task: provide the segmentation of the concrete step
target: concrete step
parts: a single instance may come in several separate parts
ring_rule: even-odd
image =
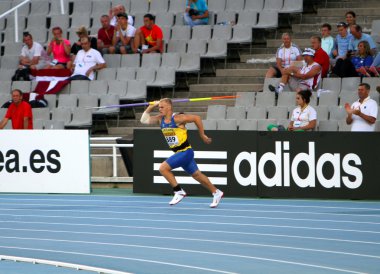
[[[320,34],[320,29],[322,24],[296,24],[292,26],[293,30],[293,38],[298,38],[307,36],[311,37],[310,33],[313,33]],[[372,24],[370,23],[363,23],[365,24],[360,24],[365,32],[371,29]],[[337,29],[334,24],[333,26],[332,24],[332,33],[331,31],[332,36],[336,36],[337,34]]]
[[[344,15],[346,11],[344,10],[339,10],[341,11],[335,14],[336,15],[328,16],[323,15],[321,16],[307,16],[303,17],[302,22],[302,23],[307,24],[315,24],[320,25],[326,22],[327,22],[331,24],[336,24],[336,23],[341,21],[345,22],[345,20]],[[357,23],[361,25],[362,24],[370,23],[374,20],[379,19],[379,15],[369,15],[365,16],[358,16],[357,19]]]
[[[201,84],[197,85],[191,85],[190,88],[190,92],[215,92],[219,93],[228,92],[241,92],[258,91],[262,89],[263,85],[264,84]]]
[[[245,54],[241,55],[240,61],[245,63],[249,60],[253,59],[262,59],[266,60],[275,57],[275,52],[276,54],[277,49],[273,49],[272,52],[273,53],[263,54]],[[268,63],[263,63],[262,68],[263,69],[267,68],[268,67]]]
[[[243,60],[241,63],[231,63],[227,64],[227,69],[265,69],[269,66],[266,64],[260,64],[262,63],[256,64],[250,64]],[[223,69],[224,69],[224,66],[221,66],[219,67],[216,68]],[[274,53],[276,52],[274,49]],[[249,57],[248,59],[250,59]]]
[[[380,13],[380,7],[369,7],[361,8],[363,7],[359,8],[355,8],[355,12],[357,16],[357,17],[372,16],[378,16]],[[340,8],[319,8],[317,14],[319,16],[335,16],[341,13],[343,18],[345,11]]]
[[[257,76],[249,77],[244,75],[241,77],[236,76],[234,77],[205,77],[200,79],[200,83],[198,84],[259,84],[264,82],[264,76],[259,77]]]
[[[105,157],[93,156],[95,157],[91,157],[91,176],[94,177],[109,177],[113,176],[113,166],[112,157]],[[129,176],[124,163],[121,157],[117,157],[118,176],[121,177],[127,177]]]
[[[326,8],[340,8],[353,9],[367,7],[369,8],[374,7],[380,7],[380,1],[376,0],[368,0],[364,1],[334,1],[332,2],[328,1],[327,4]],[[324,1],[320,1],[320,7],[323,8],[325,7],[325,3]]]
[[[310,47],[310,39],[308,38],[306,39],[292,39],[293,43],[294,43],[301,48],[308,47]],[[282,43],[281,39],[268,39],[267,41],[267,45],[270,47],[277,47],[282,44]]]
[[[260,77],[265,76],[266,70],[264,69],[218,69],[216,72],[216,76],[219,77]]]

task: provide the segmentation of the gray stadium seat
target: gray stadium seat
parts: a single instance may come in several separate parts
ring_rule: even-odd
[[[147,13],[149,10],[149,1],[147,0],[131,0],[130,13],[132,14],[143,13]]]
[[[79,95],[78,96],[78,108],[87,108],[98,107],[98,96],[95,95],[81,94]]]
[[[278,26],[278,13],[275,11],[261,11],[259,15],[258,23],[254,26],[254,28],[261,29],[273,28],[277,28]]]
[[[163,40],[166,45],[168,42],[171,38],[171,26],[161,26],[161,27],[163,34]]]
[[[72,81],[70,85],[70,94],[88,94],[89,92],[89,82],[91,81],[83,80],[75,80],[77,81]]]
[[[186,40],[184,41],[190,40],[191,34],[191,28],[188,26],[175,26],[170,30],[172,30],[171,39],[176,40]]]
[[[268,114],[268,119],[277,119],[275,120],[284,119],[288,119],[288,107],[276,107],[272,106],[267,108]]]
[[[181,62],[180,67],[176,70],[179,72],[199,72],[200,70],[200,55],[198,54],[185,53],[181,53]]]
[[[44,129],[47,130],[61,130],[65,129],[65,125],[64,121],[58,120],[54,120],[48,121],[50,120],[45,120],[44,123]]]
[[[100,106],[107,106],[114,105],[118,105],[120,101],[119,97],[116,95],[104,95],[100,97]],[[104,109],[100,109],[94,112],[93,113],[93,114],[98,115],[105,115],[114,116],[119,114],[120,110],[120,108],[106,108]]]
[[[272,93],[261,92],[257,92],[256,95],[256,101],[255,105],[258,107],[262,107],[273,106],[275,105],[275,95]]]
[[[134,16],[134,26],[138,28],[142,26],[144,21],[144,17],[145,13],[135,13]]]
[[[140,67],[140,54],[126,54],[121,56],[121,67],[137,68]]]
[[[351,131],[351,125],[349,125],[347,124],[345,119],[343,120],[338,121],[338,129],[340,132],[344,132]]]
[[[160,67],[161,65],[161,54],[157,53],[153,53],[149,54],[145,54],[142,56],[142,60],[141,67],[144,68],[152,68],[156,69]]]
[[[188,42],[188,46],[187,53],[198,54],[201,56],[203,56],[206,54],[207,48],[207,41],[205,40],[197,40],[193,39],[189,41]]]
[[[244,9],[248,11],[255,11],[259,12],[263,10],[264,6],[264,0],[246,0],[245,7]]]
[[[207,111],[207,116],[206,114],[207,120],[214,120],[225,119],[226,115],[226,106],[224,105],[209,105]]]
[[[136,80],[145,80],[148,86],[154,82],[156,78],[156,70],[152,68],[138,68],[137,71]]]
[[[120,99],[124,99],[126,95],[127,91],[127,81],[122,81],[110,80],[112,81],[108,81],[108,94],[113,95],[118,95]]]
[[[334,120],[330,120],[326,121],[327,120],[320,120],[318,124],[318,130],[321,131],[329,131],[333,132],[338,131],[338,121]]]
[[[209,41],[208,42],[208,48],[206,54],[202,55],[201,56],[201,57],[210,58],[226,58],[227,56],[227,41],[225,40],[217,39],[213,39]]]
[[[18,8],[18,15],[21,16],[28,16],[30,12],[30,3],[28,3]],[[12,7],[14,7],[18,5],[23,2],[25,1],[23,0],[13,0],[12,3]]]
[[[0,1],[0,14],[2,14],[7,11],[12,7],[12,2],[10,1]]]
[[[225,10],[226,4],[226,0],[208,0],[208,6],[209,10],[214,12],[215,13],[221,12]]]
[[[50,11],[49,15],[60,15],[61,13],[61,1],[54,0],[50,0]],[[64,4],[64,10],[65,14],[68,14],[69,10],[69,0],[63,0]]]
[[[230,25],[215,25],[214,27],[212,39],[215,39],[226,40],[227,42],[231,40],[232,36],[232,26]]]
[[[57,95],[55,94],[47,94],[49,95],[44,95],[44,99],[48,102],[48,108],[51,110],[57,107]]]
[[[9,94],[11,90],[11,86],[12,82],[8,80],[6,80],[0,79],[0,94]],[[9,71],[8,70],[0,69],[0,75],[2,75],[5,71]],[[14,72],[12,69],[13,72],[12,75]]]
[[[283,8],[283,0],[265,0],[264,6],[264,10],[279,11]]]
[[[233,119],[230,119],[226,120],[217,120],[217,130],[237,130],[237,121]]]
[[[227,0],[226,3],[225,10],[228,11],[242,11],[244,8],[245,4],[245,0]]]
[[[334,106],[329,108],[330,112],[330,120],[345,120],[347,115],[346,111],[344,107],[345,106]]]
[[[247,119],[266,119],[267,117],[267,112],[266,107],[249,107],[247,111]]]
[[[71,121],[71,109],[69,108],[63,108],[59,107],[52,110],[52,120],[55,121],[63,121],[65,126],[69,124]]]
[[[351,104],[359,99],[358,96],[357,92],[347,92],[345,93],[341,93],[339,96],[339,104],[340,106],[344,106],[345,103],[349,103],[351,106]]]
[[[368,77],[364,77],[362,81],[362,83],[366,83],[370,85],[371,89],[370,90],[372,94],[373,92],[377,93],[376,88],[378,86],[380,86],[380,78],[376,77],[372,77],[370,78]],[[355,93],[357,93],[357,89],[356,88]],[[374,95],[370,94],[371,97],[374,97],[372,96]]]
[[[168,68],[162,67],[158,69],[156,73],[156,78],[154,82],[149,84],[148,85],[148,86],[159,87],[164,87],[162,88],[169,87],[174,87],[175,85],[175,73],[176,73],[175,69],[171,68]]]
[[[1,31],[5,28],[6,24],[6,22],[5,24],[6,20],[7,19],[4,18],[0,19],[0,31]]]
[[[233,29],[232,39],[227,42],[230,43],[236,43],[241,44],[246,43],[250,43],[250,52],[251,50],[251,43],[253,39],[252,36],[252,27],[248,26],[240,25],[235,25],[237,26],[233,26],[232,31]]]
[[[58,108],[68,108],[72,109],[77,107],[78,102],[78,98],[77,95],[73,94],[60,94],[58,97]]]
[[[342,93],[344,93],[349,92],[349,93],[357,91],[359,85],[361,81],[360,77],[348,77],[346,78],[342,78],[341,94]]]
[[[275,119],[269,119],[261,120],[262,119],[258,120],[258,129],[256,130],[261,131],[267,131],[267,128],[269,124],[277,124],[277,120]]]
[[[4,47],[4,55],[6,56],[8,55],[17,56],[16,59],[19,55],[20,57],[22,46],[23,48],[23,43],[19,42],[20,43],[6,44]],[[12,76],[14,74],[14,70],[13,72]],[[10,77],[9,79],[11,79]]]
[[[379,35],[380,33],[380,20],[372,20],[371,33],[372,36]]]
[[[217,120],[202,120],[203,125],[205,130],[216,130],[217,128]]]
[[[183,12],[176,13],[175,16],[175,21],[174,25],[177,26],[183,26],[184,24],[184,12],[182,11]]]
[[[43,130],[44,128],[44,120],[36,119],[33,116],[33,129],[36,130]]]
[[[253,26],[257,25],[258,22],[257,21],[258,13],[253,11],[243,11],[239,13],[238,18],[237,25],[241,25],[253,27]]]
[[[168,11],[174,13],[184,12],[186,8],[186,1],[180,0],[170,0],[169,7]]]
[[[117,69],[117,73],[116,80],[120,81],[122,80],[126,81],[130,80],[134,80],[136,77],[136,68],[131,67],[122,67]]]
[[[43,45],[44,44],[47,42],[47,32],[45,27],[41,28],[42,27],[30,27],[28,31],[32,34],[34,42],[38,42]]]
[[[239,121],[239,130],[244,131],[256,131],[257,129],[258,124],[256,119],[247,119]]]
[[[164,13],[168,11],[169,7],[169,1],[167,0],[155,0],[150,2],[150,12],[154,14],[155,13],[161,12]]]
[[[329,107],[325,106],[317,106],[313,108],[316,110],[317,114],[317,120],[328,120],[329,118]],[[291,114],[293,112],[290,112],[290,116]],[[292,111],[294,108],[291,110]]]
[[[109,11],[111,7],[111,1],[107,0],[93,0],[92,3],[92,14],[108,14],[107,10],[108,11]]]
[[[212,31],[211,25],[202,25],[198,26],[194,26],[192,29],[192,39],[201,40],[207,40],[211,39],[211,29]]]
[[[161,67],[168,67],[172,68],[176,70],[179,68],[181,60],[180,54],[178,53],[164,53],[162,56],[162,60]]]
[[[6,102],[10,101],[11,100],[11,96],[8,92],[8,94],[0,94],[0,101],[1,105],[5,103]],[[4,116],[5,115],[1,116],[0,115],[1,119],[4,117]],[[1,107],[0,109],[1,111]]]
[[[51,17],[50,28],[51,29],[57,26],[61,27],[63,30],[67,30],[69,27],[69,17],[66,15],[56,14],[58,15],[54,15]],[[51,34],[51,31],[50,32]]]
[[[41,29],[41,28],[44,29],[45,33],[47,32],[46,29],[47,24],[46,19],[46,17],[37,14],[37,15],[32,14],[34,15],[30,15],[27,19],[27,25],[26,30],[38,28]],[[34,33],[31,32],[31,33],[33,36],[34,38]]]
[[[50,110],[47,108],[36,108],[34,109],[33,110],[33,119],[38,120],[50,120]]]
[[[295,97],[296,97],[294,92],[283,92],[279,94],[277,102],[277,106],[295,106],[296,102],[295,101]]]
[[[18,56],[17,56],[6,55],[1,57],[1,68],[4,69],[10,69],[14,70],[18,67],[19,61],[19,60]]]
[[[230,24],[232,22],[236,22],[236,13],[232,11],[222,11],[224,12],[219,12],[216,17],[216,24]]]
[[[333,91],[339,93],[341,89],[341,78],[324,78],[322,84],[322,89]]]
[[[98,96],[106,95],[108,91],[108,82],[105,80],[97,80],[95,81],[90,81],[89,88],[89,95],[94,95],[100,97]]]
[[[147,86],[146,81],[142,80],[129,80],[128,83],[127,87],[127,91],[125,99],[128,100],[134,101],[138,101],[142,100],[145,101],[147,97]]]
[[[84,108],[75,108],[72,112],[72,121],[67,124],[68,127],[82,128],[84,127],[86,128],[91,127],[92,123],[92,111]]]
[[[115,68],[106,68],[97,72],[97,79],[100,80],[114,80],[116,79],[116,75],[117,69]]]
[[[169,40],[168,45],[167,52],[172,53],[178,53],[183,54],[181,53],[186,53],[187,49],[187,42],[184,40]]]
[[[230,119],[241,120],[246,118],[246,108],[243,106],[236,106],[234,107],[228,107],[226,113],[226,119]]]
[[[170,27],[174,25],[174,14],[172,13],[164,12],[160,12],[162,13],[157,13],[156,16],[155,23],[162,28],[162,27],[166,26],[170,26]],[[154,0],[153,3],[155,2]]]
[[[239,92],[235,95],[239,96],[236,98],[235,105],[236,106],[244,107],[247,111],[249,109],[247,108],[253,107],[255,103],[255,95],[257,95],[253,92]]]
[[[284,0],[284,4],[282,9],[281,9],[280,13],[302,13],[303,11],[303,0]]]
[[[318,104],[320,106],[337,106],[338,104],[338,93],[332,92],[324,92],[326,93],[321,93],[319,97]]]
[[[23,92],[30,92],[31,88],[31,82],[29,81],[15,81],[13,82],[12,83],[11,88],[12,90],[17,89],[21,90]]]
[[[90,26],[90,16],[87,12],[87,14],[73,14],[71,18],[71,23],[70,27],[72,30],[76,30],[78,27],[83,26]]]

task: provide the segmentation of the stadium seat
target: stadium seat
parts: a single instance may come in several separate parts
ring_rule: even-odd
[[[376,88],[378,86],[380,86],[380,78],[376,77],[370,77],[372,78],[366,77],[364,77],[362,81],[362,83],[366,83],[370,85],[371,89],[370,90],[371,92],[370,96],[373,97],[373,95],[372,93],[377,93]],[[357,88],[355,91],[356,95],[357,93]]]
[[[318,104],[320,106],[337,106],[338,104],[338,93],[334,92],[324,92],[326,93],[321,93],[319,97]]]
[[[18,15],[20,16],[24,16],[24,17],[29,15],[30,11],[30,2],[26,4],[25,4],[22,6],[18,8]],[[25,1],[23,0],[13,0],[12,3],[12,7],[14,7],[18,5],[23,2]]]
[[[34,116],[33,119],[33,129],[36,130],[43,130],[44,128],[44,120],[37,119],[36,120]]]
[[[171,39],[176,40],[186,40],[184,41],[190,40],[191,34],[191,28],[188,26],[175,26],[171,28],[171,32],[172,30]]]
[[[338,121],[338,129],[340,132],[344,132],[351,131],[351,125],[349,125],[347,124],[345,119],[343,120]]]
[[[50,0],[50,11],[49,15],[60,15],[61,13],[61,1],[54,0]],[[68,14],[69,10],[69,0],[63,0],[64,6],[64,10],[65,14]]]
[[[173,26],[161,26],[161,27],[163,34],[163,41],[166,45],[168,42],[171,38],[171,27]]]
[[[149,1],[147,0],[131,0],[130,13],[132,14],[143,13],[147,13],[149,10]]]
[[[187,49],[187,42],[184,40],[169,40],[168,45],[167,52],[172,53],[178,53],[183,54],[181,53],[186,53]]]
[[[280,13],[302,13],[303,11],[303,0],[284,0],[284,4],[282,9],[281,9]]]
[[[216,24],[230,24],[232,22],[236,22],[236,13],[232,11],[222,11],[224,12],[219,12],[216,16]]]
[[[322,89],[328,90],[339,93],[341,89],[341,78],[324,78],[322,84]]]
[[[329,121],[324,120],[320,120],[318,124],[318,130],[321,131],[333,132],[338,131],[338,121],[334,120],[327,120]]]
[[[237,25],[240,26],[240,25],[253,27],[253,26],[257,25],[258,22],[257,21],[258,13],[253,11],[243,11],[238,14],[238,18]]]
[[[267,112],[266,107],[255,107],[251,106],[253,107],[249,107],[247,111],[247,119],[266,119],[267,117]]]
[[[380,33],[380,20],[372,20],[371,30],[371,34],[372,36],[379,35]]]
[[[317,114],[317,120],[328,120],[329,118],[329,107],[325,106],[314,106],[313,108],[316,110]],[[289,111],[293,111],[294,108],[293,108]]]
[[[176,70],[179,68],[181,60],[180,54],[178,53],[164,53],[162,56],[161,68],[162,67],[167,67],[172,68]]]
[[[226,106],[224,105],[209,105],[207,111],[207,116],[206,114],[207,120],[214,120],[225,119],[226,115]]]
[[[181,60],[180,67],[176,70],[179,72],[187,72],[189,73],[194,72],[198,72],[199,74],[200,68],[200,55],[198,54],[185,53],[181,53]]]
[[[296,102],[295,101],[295,97],[296,97],[294,92],[283,92],[279,94],[277,102],[277,106],[295,106]]]
[[[44,99],[48,102],[48,108],[51,110],[56,108],[57,106],[57,95],[55,94],[47,94],[49,95],[44,95]]]
[[[103,57],[106,62],[107,66],[107,68],[117,68],[121,66],[121,55],[117,54],[105,54]]]
[[[226,40],[227,42],[231,40],[232,36],[232,26],[230,25],[215,25],[214,27],[212,39]]]
[[[203,125],[205,130],[216,130],[217,128],[217,120],[202,120]]]
[[[180,13],[181,11],[183,14],[186,8],[186,1],[180,0],[170,0],[169,7],[168,11],[172,13]],[[141,0],[137,0],[139,1]]]
[[[168,11],[169,7],[169,1],[167,0],[153,0],[155,1],[150,1],[150,13],[156,14],[157,13],[166,13]]]
[[[111,95],[118,95],[121,100],[122,100],[126,97],[127,89],[127,81],[123,81],[111,80],[112,81],[108,81],[108,94]]]
[[[208,0],[208,6],[209,10],[215,13],[216,13],[220,12],[225,11],[226,4],[226,0]]]
[[[148,86],[149,86],[155,81],[156,77],[156,70],[152,68],[138,68],[137,71],[136,80],[145,80]]]
[[[264,6],[264,0],[246,0],[245,6],[244,10],[249,11],[254,11],[259,12],[263,10]]]
[[[282,10],[283,6],[283,0],[265,0],[264,4],[264,8],[263,9],[267,11],[278,11]]]
[[[231,40],[227,41],[228,44],[234,44],[232,43],[240,44],[249,43],[250,45],[250,53],[252,49],[252,43],[251,43],[253,39],[252,36],[252,27],[248,26],[239,25],[235,25],[232,29],[233,32]]]
[[[262,107],[273,106],[275,105],[275,97],[274,93],[258,92],[256,94],[256,101],[255,105],[258,107]]]
[[[176,73],[175,69],[171,68],[168,68],[162,67],[158,69],[156,73],[156,77],[155,81],[149,84],[148,85],[148,86],[164,88],[173,88],[173,94],[172,94],[174,97],[175,77],[175,73]]]
[[[148,54],[144,54],[142,57],[142,61],[141,66],[143,68],[152,68],[156,69],[160,67],[161,65],[161,54],[157,53],[152,53]]]
[[[265,93],[269,92],[267,93],[272,93],[269,89],[269,85],[277,86],[279,83],[280,82],[280,78],[265,78],[263,88],[263,92]],[[287,88],[287,85],[284,87]]]
[[[157,13],[156,16],[155,23],[162,28],[162,27],[166,26],[170,26],[170,27],[174,25],[174,14],[172,13],[164,12],[160,12],[162,13]],[[153,3],[155,2],[154,0]]]
[[[256,131],[257,129],[258,124],[256,119],[246,119],[244,120],[240,120],[239,123],[239,130],[244,131]]]
[[[105,80],[98,80],[94,81],[90,81],[89,86],[89,93],[90,97],[92,95],[100,97],[100,96],[105,95],[108,93],[108,82]]]
[[[71,128],[71,127],[78,128],[87,128],[91,127],[92,123],[92,111],[84,108],[75,108],[72,113],[72,118],[71,122],[70,122],[66,125]]]
[[[198,26],[194,26],[192,29],[192,39],[199,40],[207,40],[211,39],[211,29],[212,31],[211,25],[202,25]]]
[[[50,110],[47,108],[36,108],[34,109],[33,110],[33,119],[38,120],[50,120]]]
[[[343,93],[350,92],[348,93],[356,92],[361,81],[360,77],[349,77],[345,78],[342,78],[341,94],[342,93]]]
[[[29,81],[15,81],[13,82],[12,83],[11,88],[12,90],[17,89],[21,90],[23,92],[30,92],[31,88],[31,82]]]
[[[245,0],[227,0],[226,3],[225,10],[228,11],[236,11],[238,12],[243,10],[245,5]]]
[[[176,13],[175,16],[175,21],[174,25],[177,26],[183,26],[184,24],[184,12],[178,12],[180,13]]]
[[[125,80],[123,81],[134,80],[136,79],[136,68],[132,67],[119,67],[121,68],[117,68],[117,73],[116,80],[120,81]]]
[[[100,106],[107,106],[114,105],[118,105],[120,101],[118,96],[116,95],[102,95],[100,98]],[[99,109],[92,113],[95,115],[99,115],[114,116],[119,114],[120,110],[120,108],[106,108],[102,109]]]
[[[90,16],[87,12],[87,14],[73,14],[71,18],[71,23],[70,27],[71,29],[76,31],[77,28],[81,26],[85,26],[89,27],[90,25]],[[71,36],[70,39],[71,41]]]
[[[257,130],[260,131],[267,131],[267,128],[269,124],[277,124],[277,120],[275,119],[267,119],[263,120],[261,119],[259,120],[258,121],[258,126]]]
[[[23,43],[19,42],[20,43],[15,43],[11,44],[11,43],[4,45],[4,56],[8,56],[10,55],[16,57],[20,56],[22,47],[23,47]],[[9,81],[12,78],[8,78]],[[14,73],[14,69],[12,74],[13,75]]]
[[[227,107],[226,115],[226,119],[232,119],[239,120],[246,119],[246,108],[243,106],[235,106],[233,107]]]
[[[278,13],[275,11],[262,11],[259,13],[259,17],[258,22],[255,26],[252,27],[259,29],[277,28],[278,26]]]
[[[288,107],[284,107],[272,106],[267,108],[268,115],[268,119],[277,119],[275,120],[284,119],[288,119]]]
[[[61,27],[63,30],[67,30],[69,27],[69,18],[67,15],[63,15],[60,14],[56,15],[51,16],[50,26],[50,30],[51,29],[57,26]],[[51,34],[51,31],[50,32]]]
[[[47,30],[46,31],[47,24],[46,17],[39,15],[31,14],[27,19],[26,30],[34,29],[38,28],[45,31],[46,34]],[[34,37],[34,33],[30,31],[30,32]]]
[[[4,80],[0,78],[0,94],[9,94],[11,90],[11,86],[12,82],[11,83],[10,78]],[[5,75],[6,70],[7,72],[8,70],[2,69],[0,69],[0,77],[3,76],[3,72]],[[12,75],[14,72],[13,70],[10,70],[8,71],[12,71]]]
[[[78,99],[77,95],[73,94],[60,94],[58,97],[58,108],[67,108],[72,109],[77,107],[78,103]]]
[[[2,14],[10,9],[11,9],[12,5],[12,2],[10,1],[0,1],[0,14]]]
[[[116,79],[116,75],[117,69],[114,67],[110,67],[112,68],[106,68],[101,70],[97,72],[97,79],[100,80],[114,80]]]
[[[136,68],[140,67],[140,54],[126,54],[121,56],[121,67]]]
[[[199,54],[202,58],[206,53],[207,49],[207,41],[205,40],[200,40],[192,39],[188,41],[188,44],[187,53],[195,54]]]
[[[75,81],[71,81],[70,86],[70,94],[86,94],[86,96],[89,92],[89,82],[91,81],[83,80],[77,80]]]
[[[357,92],[345,92],[347,93],[342,93],[339,95],[340,101],[339,99],[339,104],[340,106],[344,106],[345,103],[349,103],[351,106],[351,104],[359,99],[358,96]]]
[[[64,107],[64,108],[59,107],[52,110],[52,120],[55,121],[63,121],[63,122],[65,126],[69,124],[71,122],[71,118],[72,112],[71,114],[71,109],[69,108]]]
[[[257,95],[253,92],[239,92],[235,95],[239,96],[236,98],[235,105],[235,106],[239,107],[243,107],[247,110],[249,109],[247,108],[253,107],[255,103],[255,95]]]
[[[142,80],[129,80],[128,83],[127,87],[127,91],[125,99],[127,100],[136,101],[145,101],[147,97],[147,86],[146,81]]]
[[[217,39],[213,39],[209,41],[208,42],[208,46],[206,54],[202,55],[201,56],[201,57],[208,58],[225,58],[226,60],[227,54],[227,41],[225,40]]]
[[[65,124],[64,121],[58,120],[54,120],[48,121],[50,120],[45,120],[44,123],[44,129],[47,130],[63,130],[65,128]]]
[[[78,15],[89,14],[92,10],[92,0],[81,0],[79,1],[73,1],[73,9],[72,16],[78,14]],[[103,12],[107,13],[107,9]],[[90,25],[85,25],[88,26]]]
[[[108,14],[107,10],[108,11],[109,11],[111,7],[111,2],[108,0],[93,0],[92,3],[92,14]]]
[[[329,108],[330,116],[330,120],[345,120],[347,116],[346,110],[345,110],[344,106],[333,106]]]
[[[226,120],[217,120],[217,130],[237,130],[237,121],[233,119],[230,119]]]
[[[98,96],[94,95],[83,94],[79,94],[78,97],[78,108],[87,108],[98,107]]]

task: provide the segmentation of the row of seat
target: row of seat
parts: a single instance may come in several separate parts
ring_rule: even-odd
[[[233,130],[250,131],[254,130],[263,131],[267,131],[267,126],[270,124],[275,124],[282,125],[287,128],[289,121],[287,120],[279,119],[252,119],[238,120],[231,119],[227,120],[203,120],[204,130]],[[317,122],[317,126],[316,130],[321,132],[350,131],[352,126],[346,124],[346,120],[320,120]],[[198,130],[194,124],[188,124],[187,127],[190,130]],[[375,131],[380,132],[380,124],[379,120],[376,124]]]

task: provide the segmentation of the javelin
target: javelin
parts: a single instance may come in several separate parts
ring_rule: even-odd
[[[177,99],[172,100],[173,103],[192,102],[208,101],[213,100],[219,100],[234,99],[240,96],[215,96],[213,97],[191,98]],[[133,103],[127,104],[113,105],[96,107],[86,108],[89,109],[99,109],[118,108],[127,108],[131,107],[148,106],[153,104],[156,102],[151,102]]]

